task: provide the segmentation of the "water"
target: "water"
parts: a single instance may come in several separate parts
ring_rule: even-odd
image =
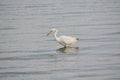
[[[18,0],[0,0],[0,80],[120,80],[120,22],[120,0],[22,0],[24,1]],[[73,36],[81,38],[79,42],[75,48],[64,48],[54,41],[53,36],[46,37],[47,31],[53,27],[59,30],[59,35],[68,35]]]

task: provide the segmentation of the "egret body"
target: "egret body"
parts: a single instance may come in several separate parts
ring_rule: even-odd
[[[77,38],[69,36],[64,36],[64,35],[59,37],[57,36],[58,30],[54,28],[50,30],[49,29],[47,36],[51,34],[52,33],[54,33],[54,37],[56,41],[65,47],[71,47],[71,45],[72,45],[79,41],[79,38]]]

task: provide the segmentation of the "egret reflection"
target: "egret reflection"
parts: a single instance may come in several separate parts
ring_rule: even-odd
[[[75,53],[79,51],[79,47],[63,47],[56,50],[63,53]]]

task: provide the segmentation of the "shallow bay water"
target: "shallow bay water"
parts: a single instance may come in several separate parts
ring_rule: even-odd
[[[0,0],[0,80],[120,80],[120,22],[120,0],[26,0],[20,1],[22,0]],[[72,48],[64,48],[54,41],[53,34],[47,37],[46,35],[49,29],[54,28],[58,29],[58,36],[62,35],[66,35],[78,37],[81,40]]]

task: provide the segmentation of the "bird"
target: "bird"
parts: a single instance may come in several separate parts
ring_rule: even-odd
[[[60,44],[66,48],[69,47],[73,47],[71,46],[79,41],[79,38],[69,36],[65,36],[63,35],[58,37],[57,35],[58,31],[57,29],[53,28],[49,30],[47,34],[48,37],[51,33],[54,33],[54,39]]]

